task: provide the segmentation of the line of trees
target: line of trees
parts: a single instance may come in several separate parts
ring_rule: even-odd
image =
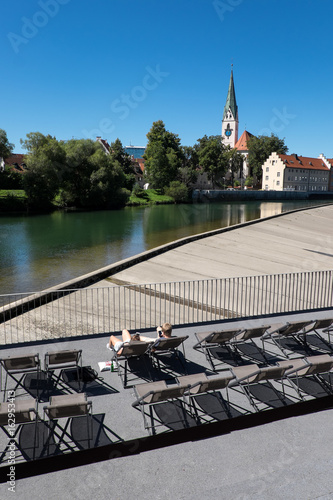
[[[121,207],[125,205],[135,184],[135,180],[131,158],[125,151],[120,140],[116,139],[111,145],[110,155],[105,153],[100,143],[88,139],[59,141],[54,137],[36,132],[28,133],[25,140],[21,140],[21,144],[27,152],[25,159],[26,169],[24,175],[16,174],[20,176],[20,184],[25,191],[31,208],[46,208],[56,199],[59,206],[96,209]],[[196,181],[199,174],[205,172],[214,185],[218,187],[222,185],[222,180],[229,171],[232,177],[242,169],[244,157],[241,153],[224,144],[220,135],[202,137],[192,146],[182,146],[179,135],[166,130],[164,122],[160,120],[153,123],[147,135],[148,142],[145,153],[145,176],[151,187],[171,196],[178,202],[187,201],[191,187]],[[269,136],[252,137],[248,143],[249,154],[248,161],[253,174],[260,180],[262,175],[261,166],[272,152],[286,153],[288,149],[283,140],[273,134]],[[0,128],[0,158],[6,158],[12,154],[14,145],[9,142],[5,131]],[[14,175],[8,170],[0,179],[0,187],[4,188],[4,179]]]
[[[26,193],[30,208],[46,209],[56,200],[59,206],[96,209],[101,208],[112,208],[124,206],[130,195],[135,179],[131,164],[131,160],[118,138],[111,146],[111,154],[106,155],[101,145],[97,142],[88,139],[63,141],[59,141],[54,137],[36,132],[28,133],[25,140],[20,141],[27,153],[25,160],[26,169],[23,175],[18,174],[22,180],[22,186]],[[8,150],[3,150],[5,159],[8,155]]]

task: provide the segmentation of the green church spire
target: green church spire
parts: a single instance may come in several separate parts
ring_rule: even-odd
[[[233,71],[231,68],[231,73],[229,86],[228,93],[223,115],[223,120],[225,119],[230,108],[231,111],[233,115],[233,117],[236,121],[238,118],[238,107],[236,102],[236,98],[234,85],[233,76]]]

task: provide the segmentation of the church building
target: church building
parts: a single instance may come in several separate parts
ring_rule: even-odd
[[[222,122],[222,139],[224,144],[236,149],[244,156],[243,171],[239,173],[239,178],[244,179],[250,175],[250,170],[247,161],[248,154],[247,141],[254,135],[245,130],[238,140],[238,128],[239,124],[238,113],[238,108],[236,98],[233,75],[233,70],[231,70],[231,74],[226,102],[224,108]]]

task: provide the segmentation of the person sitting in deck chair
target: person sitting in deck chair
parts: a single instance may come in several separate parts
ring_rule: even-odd
[[[132,337],[130,333],[126,328],[122,332],[122,340],[112,334],[106,347],[109,349],[113,348],[119,357],[122,353],[122,348],[124,344],[128,344],[132,341],[141,341],[153,343],[158,341],[158,340],[143,336],[136,332]],[[158,338],[163,337],[167,338],[171,337],[172,327],[170,323],[164,323],[162,326],[157,328],[157,332]]]

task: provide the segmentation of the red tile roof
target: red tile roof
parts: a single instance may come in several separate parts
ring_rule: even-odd
[[[286,167],[293,168],[298,168],[316,170],[330,170],[324,163],[322,159],[318,158],[305,157],[301,156],[293,155],[288,155],[278,154],[281,160],[285,163]]]
[[[142,173],[144,172],[145,166],[145,160],[143,158],[139,158],[135,159],[132,157],[132,161],[134,164],[138,164],[139,167]]]
[[[253,138],[253,134],[249,133],[248,131],[244,130],[243,134],[241,136],[238,140],[236,144],[235,143],[235,148],[240,151],[246,151],[248,150],[247,146],[247,142],[252,136]]]
[[[8,165],[12,165],[16,164],[21,165],[24,163],[24,156],[26,155],[20,154],[12,154],[12,155],[5,159],[5,164]]]

